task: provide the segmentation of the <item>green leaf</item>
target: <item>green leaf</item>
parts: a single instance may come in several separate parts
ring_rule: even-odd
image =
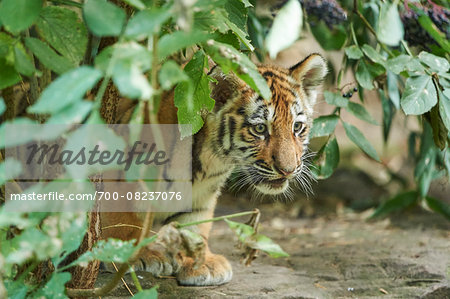
[[[430,160],[429,167],[425,169],[423,173],[420,176],[416,178],[420,196],[423,197],[427,195],[428,194],[429,188],[434,177],[436,170],[435,171],[436,160],[435,162],[436,155],[436,151],[434,151],[433,154],[432,160]]]
[[[390,102],[385,96],[383,91],[381,90],[380,89],[378,93],[380,97],[383,113],[383,137],[385,142],[388,140],[393,118],[395,114],[395,110],[391,100]]]
[[[228,19],[235,25],[243,30],[245,30],[247,23],[247,15],[248,11],[242,1],[238,0],[226,0],[225,3],[225,9],[228,15]]]
[[[344,46],[347,39],[347,33],[342,26],[336,26],[331,32],[326,24],[321,20],[316,26],[311,26],[311,31],[316,39],[324,50],[328,51],[331,50],[340,50]]]
[[[253,62],[246,56],[229,45],[213,41],[206,44],[205,49],[214,61],[219,64],[222,70],[227,73],[231,70],[241,79],[248,84],[251,88],[260,93],[263,98],[268,99],[271,97],[271,92],[265,80],[259,72]]]
[[[339,163],[340,154],[339,153],[339,149],[337,141],[335,136],[328,141],[320,151],[320,156],[315,162],[317,169],[313,169],[316,178],[321,179],[325,179],[331,176],[337,167]]]
[[[404,210],[414,204],[418,201],[418,195],[416,191],[410,191],[404,192],[399,194],[383,203],[379,206],[369,218],[376,218],[383,217],[393,212],[398,211]]]
[[[448,131],[449,130],[450,132],[450,89],[445,89],[443,92],[439,92],[439,107],[440,115]]]
[[[425,114],[425,116],[429,121],[431,125],[433,132],[433,137],[435,145],[440,149],[443,150],[446,148],[447,140],[448,136],[448,132],[440,116],[439,109],[439,105],[435,105],[430,111]]]
[[[348,102],[347,110],[354,115],[360,119],[369,123],[376,125],[378,125],[378,123],[367,111],[363,106],[357,103],[352,102]]]
[[[254,48],[251,43],[250,40],[246,39],[248,34],[242,30],[233,23],[227,20],[226,22],[229,27],[239,39],[250,51],[254,51]]]
[[[102,70],[106,73],[111,72],[113,80],[121,94],[131,99],[139,98],[145,100],[149,100],[153,92],[153,90],[147,78],[143,73],[151,68],[151,54],[146,48],[135,42],[128,42],[126,43],[117,43],[110,47],[106,48],[96,57],[95,62],[96,67]]]
[[[263,251],[273,258],[284,257],[290,256],[285,252],[282,249],[279,245],[275,243],[269,238],[261,234],[257,234],[251,226],[244,224],[232,221],[225,219],[230,228],[235,232],[241,242],[247,246],[251,248]]]
[[[419,75],[425,73],[425,69],[418,58],[412,58],[406,65],[406,70],[413,73],[413,75]]]
[[[425,64],[429,66],[432,71],[439,73],[439,72],[446,73],[449,71],[450,65],[447,59],[440,57],[424,51],[422,51],[418,56],[420,61]]]
[[[23,45],[19,44],[14,47],[15,61],[15,69],[20,73],[27,76],[32,76],[36,70],[35,71],[35,67],[32,62],[31,59],[25,51],[23,47]]]
[[[85,26],[78,17],[77,13],[72,10],[60,7],[52,6],[47,6],[42,11],[36,25],[39,33],[50,45],[64,57],[76,65],[83,59],[86,49],[88,40],[87,35],[87,30]]]
[[[259,250],[263,251],[273,258],[288,257],[289,257],[289,254],[284,251],[278,244],[274,243],[271,239],[264,235],[258,234],[256,234],[251,236],[246,240],[245,244],[249,247]]]
[[[40,97],[36,103],[28,109],[29,112],[34,113],[54,113],[76,102],[81,101],[85,93],[97,83],[101,77],[101,72],[91,67],[86,66],[82,66],[64,74],[51,83],[42,93]]]
[[[230,30],[226,34],[216,33],[214,35],[213,41],[214,40],[221,43],[228,44],[234,47],[235,49],[240,50],[241,46],[241,43],[238,37]]]
[[[274,20],[266,39],[265,44],[271,58],[274,59],[280,51],[285,49],[292,45],[300,36],[303,20],[303,13],[300,2],[296,0],[289,0],[279,11]]]
[[[219,1],[208,1],[205,3],[197,2],[195,9],[200,10],[194,13],[194,30],[200,30],[206,33],[206,32],[211,33],[219,31],[219,32],[223,33],[227,32],[229,28],[226,22],[228,20],[227,13],[224,6],[225,4],[224,2],[220,2],[221,5],[218,5]]]
[[[346,48],[345,47],[345,52],[348,58],[358,60],[356,59],[361,59],[359,58],[363,57],[363,53],[359,48],[358,46],[354,45],[353,45]]]
[[[415,168],[414,172],[414,176],[417,182],[419,190],[420,196],[424,197],[428,192],[429,187],[431,183],[435,169],[436,159],[437,154],[438,150],[434,145],[432,129],[428,122],[423,121],[423,131],[421,135],[420,155]]]
[[[450,205],[443,201],[432,197],[427,196],[425,199],[426,203],[430,209],[442,215],[449,220],[450,220]]]
[[[76,264],[80,265],[86,263],[96,260],[104,262],[109,262],[122,263],[127,262],[136,249],[135,244],[135,240],[125,241],[122,240],[109,238],[108,240],[102,240],[98,241],[92,250],[85,253],[77,259]]]
[[[45,217],[47,217],[47,213],[32,213],[28,214],[24,213],[13,213],[4,211],[4,205],[0,211],[0,227],[5,227],[13,225],[22,230],[26,228],[33,227],[40,224]],[[2,250],[3,253],[6,252]]]
[[[121,94],[131,99],[135,99],[138,98],[144,100],[149,100],[153,94],[153,90],[150,85],[146,76],[145,77],[139,67],[133,64],[116,64],[115,71],[113,77],[113,81],[118,87]]]
[[[160,8],[158,9],[149,9],[141,11],[135,14],[129,21],[124,33],[126,37],[133,38],[140,40],[144,39],[147,37],[160,30],[161,25],[169,19],[171,15],[170,11],[166,8]]]
[[[398,82],[397,77],[393,72],[389,71],[387,71],[387,85],[389,98],[396,108],[396,109],[400,109],[400,94],[397,83]]]
[[[156,299],[158,298],[158,294],[157,290],[158,286],[155,286],[150,289],[146,290],[144,290],[136,294],[133,298],[136,299]]]
[[[324,96],[325,100],[328,104],[333,105],[340,107],[347,107],[349,101],[345,98],[340,95],[340,93],[333,93],[328,91],[324,91]]]
[[[232,31],[251,52],[255,49],[247,38],[248,34],[245,31],[246,26],[247,22],[247,9],[241,1],[237,0],[227,0],[225,4],[225,9],[228,14],[228,20],[225,22]]]
[[[2,0],[0,3],[0,20],[3,25],[9,32],[17,34],[21,31],[26,29],[31,26],[36,19],[38,17],[42,7],[42,0]]]
[[[19,117],[3,122],[0,127],[0,148],[11,147],[29,142],[29,141],[33,140],[34,137],[39,134],[40,130],[37,126],[31,126],[37,123],[28,118],[20,117]],[[31,128],[28,130],[17,130],[22,126],[27,127],[29,126]],[[11,131],[11,125],[17,125],[16,129]]]
[[[432,77],[425,75],[415,77],[411,77],[407,79],[405,89],[402,95],[401,102],[401,106],[406,115],[418,115],[423,114],[431,109],[437,102],[437,96],[435,88],[432,82]]]
[[[140,242],[138,246],[135,246],[135,240],[125,241],[117,239],[110,238],[107,240],[101,240],[97,242],[91,251],[86,252],[75,261],[74,264],[78,265],[87,263],[92,261],[97,260],[104,262],[109,262],[122,263],[127,262],[134,252],[143,246],[147,245],[155,240],[157,236],[155,235]]]
[[[178,109],[177,113],[179,124],[192,124],[192,132],[187,132],[181,131],[182,137],[189,136],[199,131],[203,125],[202,110],[212,111],[215,103],[210,97],[209,81],[206,74],[205,75],[204,70],[208,65],[208,60],[202,51],[198,51],[184,69],[185,72],[190,79],[190,81],[183,82],[177,85],[175,89],[174,101],[175,105]]]
[[[2,58],[0,58],[0,89],[2,89],[13,85],[20,81],[21,79],[20,75],[17,73],[13,66],[7,64],[6,60]]]
[[[88,225],[87,221],[87,217],[85,213],[70,214],[66,219],[59,219],[59,223],[57,223],[59,231],[58,236],[62,242],[62,246],[60,250],[61,254],[53,258],[54,265],[58,265],[62,261],[71,253],[79,248],[84,238]],[[50,231],[50,233],[56,228],[52,226],[43,227],[47,232]]]
[[[352,141],[368,155],[375,160],[379,162],[380,162],[380,159],[376,151],[373,147],[360,131],[355,127],[352,125],[345,122],[343,122],[344,127],[346,134],[351,141]]]
[[[118,43],[112,46],[106,48],[96,57],[95,62],[95,66],[106,74],[109,70],[114,76],[115,70],[116,65],[133,65],[137,66],[144,72],[149,70],[151,66],[151,53],[146,48],[139,44],[135,42],[127,42],[123,43]]]
[[[63,150],[74,152],[72,153],[78,153],[84,149],[82,148],[88,148],[92,149],[100,145],[103,151],[107,151],[114,153],[117,151],[123,151],[125,147],[125,142],[122,136],[118,136],[112,129],[106,126],[96,125],[83,125],[76,130],[68,134],[66,143]],[[107,170],[120,168],[120,165],[113,163],[107,163],[99,165],[95,164],[93,165],[88,163],[81,165],[74,163],[65,165],[66,173],[73,179],[84,179],[92,174]]]
[[[385,58],[373,48],[370,46],[366,44],[364,44],[362,48],[362,49],[364,53],[368,58],[374,62],[379,64],[383,66],[385,66],[386,62]]]
[[[26,46],[28,47],[39,60],[42,64],[51,70],[58,74],[63,74],[75,66],[66,58],[59,55],[46,44],[40,40],[36,38],[26,38],[25,41]]]
[[[397,46],[403,38],[404,32],[403,25],[400,18],[398,11],[396,2],[391,4],[386,2],[381,5],[380,12],[377,29],[377,35],[380,41],[385,44],[391,46]]]
[[[123,1],[136,8],[140,10],[142,10],[146,8],[146,5],[140,0],[123,0]]]
[[[310,136],[311,138],[318,137],[327,136],[333,133],[335,129],[338,122],[339,118],[338,116],[333,114],[334,115],[331,115],[321,116],[313,120],[313,125],[310,132]]]
[[[414,175],[416,178],[420,177],[427,168],[430,168],[430,164],[433,159],[434,161],[435,155],[435,149],[433,145],[432,132],[432,128],[427,122],[423,122],[423,131],[421,135],[420,156],[416,164],[416,169],[415,167]]]
[[[401,54],[398,56],[387,60],[386,66],[389,70],[396,74],[398,74],[407,69],[407,64],[413,59],[410,55]]]
[[[213,37],[213,35],[202,32],[203,31],[192,30],[191,32],[179,31],[170,34],[166,34],[162,36],[158,43],[158,55],[161,60],[174,53],[178,51],[188,47],[196,44],[205,42]]]
[[[251,4],[249,0],[240,0],[243,4],[244,2],[244,4],[246,8],[249,7],[253,7],[253,5]]]
[[[89,101],[78,101],[73,104],[66,107],[53,114],[47,121],[46,124],[73,124],[71,123],[77,124],[82,122],[86,117],[91,110],[93,106],[93,102]]]
[[[65,292],[65,285],[71,278],[71,274],[68,272],[63,272],[59,273],[54,271],[50,280],[46,283],[44,287],[40,288],[36,294],[35,293],[36,298],[68,298]]]
[[[0,115],[1,115],[5,112],[6,108],[6,106],[4,102],[4,100],[0,95]]]
[[[263,24],[263,20],[260,20],[255,14],[254,10],[249,10],[249,13],[247,25],[247,30],[254,46],[258,49],[254,52],[256,56],[260,61],[264,60],[265,53],[264,48],[264,40],[266,33],[266,28]],[[238,50],[241,47],[237,47]],[[219,41],[222,42],[224,41]]]
[[[8,299],[26,299],[27,295],[30,291],[31,287],[27,284],[23,283],[23,280],[17,281],[18,280],[14,281],[5,280],[5,286],[8,293]]]
[[[422,13],[419,17],[418,19],[419,23],[430,35],[439,45],[441,47],[448,53],[450,52],[450,42],[447,40],[446,35],[439,31],[436,26],[431,20],[428,15],[426,15]]]
[[[189,78],[176,62],[169,60],[162,66],[160,71],[159,74],[159,80],[161,87],[165,90],[169,90],[170,88],[178,83],[186,81],[190,80],[189,79]]]
[[[13,48],[14,46],[17,42],[17,40],[12,37],[8,34],[4,32],[0,32],[0,58],[5,58],[8,63],[12,64],[14,60],[13,53]]]
[[[254,229],[251,226],[244,224],[225,219],[225,221],[229,226],[236,234],[237,235],[240,242],[244,243],[247,238],[248,238],[255,233]]]
[[[58,254],[62,243],[55,242],[53,238],[36,228],[29,228],[24,230],[21,234],[9,241],[12,248],[14,248],[9,255],[5,257],[6,263],[14,263],[21,264],[31,259],[31,258],[35,258],[39,261],[42,261],[48,258]]]
[[[126,19],[126,15],[124,11],[120,8],[113,4],[104,0],[89,0],[84,3],[83,9],[83,14],[86,22],[88,26],[92,33],[99,37],[106,36],[117,36],[121,33]]]
[[[373,83],[373,77],[369,70],[368,65],[363,61],[365,60],[361,60],[358,65],[356,73],[356,78],[358,82],[363,88],[371,90],[374,88]]]
[[[2,163],[0,163],[0,185],[2,185],[7,181],[14,178],[19,175],[22,171],[22,167],[20,162],[14,159],[10,158],[8,158]]]

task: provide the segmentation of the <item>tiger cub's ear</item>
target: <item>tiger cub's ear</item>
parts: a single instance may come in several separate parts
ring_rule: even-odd
[[[310,55],[300,62],[289,69],[292,77],[297,81],[301,83],[312,105],[315,103],[317,95],[317,89],[323,81],[327,73],[327,64],[325,60],[321,55],[315,53]]]
[[[216,107],[220,107],[224,104],[230,99],[234,98],[240,87],[244,82],[240,79],[231,71],[227,74],[224,73],[219,66],[215,65],[208,74],[211,77],[217,81],[215,82],[211,82],[210,85],[211,92],[211,96],[216,102]]]

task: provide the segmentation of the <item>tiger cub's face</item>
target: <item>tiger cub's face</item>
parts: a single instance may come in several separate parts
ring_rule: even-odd
[[[305,164],[305,160],[308,156],[307,149],[309,141],[308,134],[312,124],[313,106],[316,99],[317,90],[327,72],[325,60],[319,54],[312,54],[301,62],[289,69],[266,66],[259,66],[259,71],[266,80],[273,96],[268,100],[264,99],[241,80],[233,75],[225,75],[219,71],[213,71],[212,75],[217,81],[212,90],[212,96],[216,101],[216,106],[220,109],[218,114],[217,149],[233,160],[242,176],[240,183],[249,183],[258,191],[265,194],[279,194],[288,192],[290,183],[296,181],[307,188],[309,170]]]

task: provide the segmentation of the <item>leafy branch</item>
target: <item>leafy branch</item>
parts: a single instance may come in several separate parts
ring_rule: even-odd
[[[132,264],[136,261],[140,254],[143,248],[139,248],[130,258],[127,263],[123,263],[113,277],[103,286],[98,288],[90,289],[72,289],[68,288],[66,291],[69,297],[92,297],[103,296],[109,293],[117,284],[129,268],[128,263]],[[137,246],[147,237],[150,231],[153,224],[154,218],[154,213],[150,212],[146,212],[144,220],[142,229],[137,244]]]

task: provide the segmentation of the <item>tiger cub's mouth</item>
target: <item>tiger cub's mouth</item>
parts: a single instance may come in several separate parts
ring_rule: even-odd
[[[283,193],[287,188],[289,184],[288,179],[286,178],[278,178],[280,179],[270,180],[264,180],[259,183],[259,184],[255,185],[256,189],[261,192],[265,194],[271,194],[273,195]]]
[[[278,178],[280,179],[270,180],[266,180],[262,182],[266,184],[267,184],[274,188],[279,188],[283,186],[283,184],[288,180],[285,178]]]

